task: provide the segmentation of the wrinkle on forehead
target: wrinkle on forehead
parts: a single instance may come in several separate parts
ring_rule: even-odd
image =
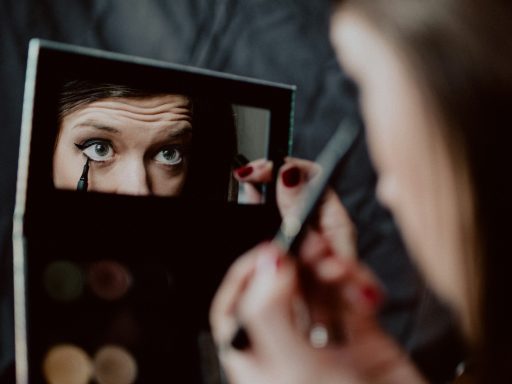
[[[77,111],[80,114],[88,114],[95,111],[99,113],[105,113],[114,112],[116,116],[144,122],[167,121],[186,121],[190,122],[192,117],[190,100],[184,96],[180,95],[164,95],[158,96],[139,98],[109,98],[96,101],[85,106],[81,110]]]

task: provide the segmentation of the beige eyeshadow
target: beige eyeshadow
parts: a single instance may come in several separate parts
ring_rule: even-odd
[[[135,360],[127,350],[117,345],[106,345],[99,350],[94,357],[94,376],[98,384],[132,384],[137,379],[137,365]]]
[[[48,384],[88,384],[92,375],[92,364],[86,352],[80,348],[70,344],[61,344],[51,348],[46,355],[43,362],[43,374]]]

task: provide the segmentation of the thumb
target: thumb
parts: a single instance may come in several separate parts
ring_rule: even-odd
[[[246,293],[240,302],[239,311],[239,317],[249,333],[252,347],[268,355],[280,355],[291,348],[295,348],[301,339],[296,327],[295,314],[293,303],[298,294],[298,277],[296,263],[284,255],[277,246],[276,249],[261,255],[257,262],[255,273],[247,288]]]

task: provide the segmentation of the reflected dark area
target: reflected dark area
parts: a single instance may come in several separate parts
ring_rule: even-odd
[[[242,157],[249,161],[265,157],[267,152],[270,112],[264,109],[232,104],[222,99],[205,98],[157,90],[139,89],[123,84],[103,83],[80,80],[66,81],[58,95],[58,129],[55,140],[53,160],[53,181],[56,188],[89,192],[96,192],[144,196],[185,196],[219,201],[244,202],[243,191],[232,174],[232,169],[237,166],[235,156]]]

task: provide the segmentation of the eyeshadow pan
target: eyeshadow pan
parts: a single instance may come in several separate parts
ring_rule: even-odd
[[[89,286],[92,292],[102,299],[107,300],[117,300],[124,296],[130,287],[132,282],[132,277],[126,268],[118,262],[110,260],[103,260],[93,263],[89,268],[87,277]]]
[[[70,344],[61,344],[51,348],[46,355],[43,362],[43,374],[48,384],[88,384],[92,375],[92,364],[86,352],[80,348]]]
[[[80,268],[80,267],[73,263],[68,261],[56,261],[49,264],[44,271],[43,282],[45,288],[48,295],[55,300],[66,302],[77,299],[83,293],[84,277]]]
[[[94,358],[94,375],[98,384],[130,384],[134,383],[137,377],[137,365],[135,360],[130,353],[120,346],[112,345],[106,345],[97,352]]]

